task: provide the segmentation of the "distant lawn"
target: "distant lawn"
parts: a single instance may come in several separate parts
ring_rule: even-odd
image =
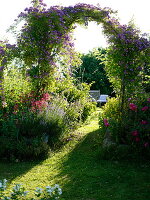
[[[103,160],[101,159],[100,154],[101,148],[99,144],[99,137],[100,131],[98,125],[97,113],[91,122],[78,129],[72,136],[72,140],[67,143],[62,149],[57,152],[52,152],[49,157],[49,158],[41,162],[30,162],[8,163],[4,163],[0,162],[0,180],[6,178],[9,182],[11,188],[14,183],[23,183],[27,191],[31,191],[30,194],[37,187],[43,187],[49,185],[59,184],[63,191],[63,198],[66,200],[148,200],[150,192],[150,166],[146,163],[139,163],[135,162]]]

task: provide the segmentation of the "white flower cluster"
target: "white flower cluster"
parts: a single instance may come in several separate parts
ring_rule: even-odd
[[[20,186],[23,184],[16,184],[13,188],[13,193],[12,191],[11,196],[13,196],[13,197],[17,195],[24,196],[26,196],[28,192],[29,191],[24,191],[26,190],[22,187]]]
[[[56,183],[54,187],[48,186],[46,186],[46,190],[49,195],[51,195],[55,192],[57,191],[60,196],[62,193],[62,191],[59,185],[57,184]]]
[[[54,187],[48,186],[47,185],[45,190],[44,190],[41,188],[36,188],[35,192],[37,193],[35,194],[37,197],[41,197],[39,196],[44,195],[45,198],[48,197],[51,199],[51,198],[54,199],[59,199],[59,197],[62,193],[62,190],[58,184],[55,184]]]
[[[62,190],[58,184],[56,184],[52,187],[47,185],[45,189],[39,188],[37,187],[35,191],[35,196],[38,197],[37,199],[31,198],[31,200],[45,200],[50,199],[48,200],[60,199],[60,195],[62,194]],[[0,182],[0,199],[3,200],[18,200],[20,196],[21,197],[25,197],[27,195],[28,191],[25,191],[25,189],[21,184],[17,184],[13,187],[12,192],[10,195],[10,197],[6,196],[4,196],[4,192],[6,188],[6,186],[7,180],[5,179],[1,181]]]
[[[0,191],[4,191],[6,189],[6,185],[7,181],[6,179],[2,179],[4,180],[0,181]]]

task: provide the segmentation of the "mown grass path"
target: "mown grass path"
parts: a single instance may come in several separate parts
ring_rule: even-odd
[[[11,188],[14,183],[22,183],[32,196],[33,190],[37,187],[43,187],[49,185],[59,184],[63,191],[63,198],[66,200],[148,200],[150,191],[150,175],[149,171],[150,167],[148,164],[128,162],[126,161],[114,161],[102,160],[100,156],[100,146],[99,139],[100,131],[98,125],[98,115],[97,111],[89,123],[80,128],[74,133],[72,135],[72,140],[67,143],[64,147],[57,152],[51,153],[48,159],[41,162],[36,162],[0,163],[0,179],[8,178]]]

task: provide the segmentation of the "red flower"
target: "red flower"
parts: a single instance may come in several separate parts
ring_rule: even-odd
[[[148,110],[148,106],[146,106],[141,109],[143,111],[144,111]]]
[[[134,103],[130,103],[129,106],[131,110],[136,111],[137,111],[137,107]]]
[[[107,119],[102,120],[104,121],[104,124],[107,128],[109,125],[111,124],[109,124]]]
[[[131,134],[134,136],[137,136],[138,135],[138,131],[136,129],[134,132],[133,130]]]

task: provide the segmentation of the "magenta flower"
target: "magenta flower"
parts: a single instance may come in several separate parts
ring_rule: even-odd
[[[147,141],[144,145],[144,147],[148,147],[149,145],[149,143]]]
[[[144,111],[148,110],[148,106],[146,106],[141,109],[143,111]]]
[[[15,114],[13,115],[16,115],[18,113],[15,111],[11,113]]]
[[[137,130],[133,131],[131,133],[133,136],[137,136],[139,134]]]
[[[105,126],[107,127],[111,124],[109,124],[107,119],[104,119],[103,121]]]
[[[134,103],[130,103],[129,106],[131,110],[136,111],[137,111],[137,107]]]
[[[141,124],[146,125],[144,124],[148,124],[149,123],[145,120],[143,120],[142,119]]]

